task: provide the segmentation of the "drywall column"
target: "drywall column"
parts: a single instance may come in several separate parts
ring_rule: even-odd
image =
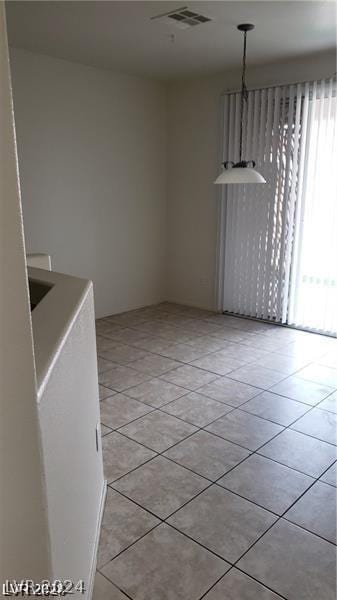
[[[0,480],[1,484],[0,503],[0,585],[6,579],[20,579],[28,578],[38,581],[50,575],[48,536],[44,496],[43,475],[40,451],[33,350],[21,207],[17,166],[17,161],[6,30],[4,2],[0,1],[0,237],[1,241],[0,260],[0,280],[1,284],[0,307],[0,421],[1,425],[0,442]]]

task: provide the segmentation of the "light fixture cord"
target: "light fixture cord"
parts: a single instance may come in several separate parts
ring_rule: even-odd
[[[244,101],[247,101],[248,97],[248,93],[245,81],[246,63],[246,52],[247,40],[246,42],[247,35],[247,31],[244,31],[244,44],[243,51],[242,74],[241,97],[241,107],[240,130],[240,140],[239,145],[240,163],[242,160],[242,152],[243,130],[243,121],[244,105]]]

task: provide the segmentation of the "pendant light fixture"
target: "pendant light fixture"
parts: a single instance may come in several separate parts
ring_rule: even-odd
[[[265,179],[259,172],[255,170],[255,160],[242,160],[243,123],[244,103],[248,101],[248,93],[245,80],[246,64],[246,44],[247,32],[253,30],[255,26],[252,24],[241,24],[237,26],[237,30],[244,32],[243,60],[242,67],[241,103],[240,108],[240,128],[239,151],[239,162],[235,163],[232,161],[227,161],[223,162],[224,170],[217,178],[214,183],[217,184],[235,184],[258,183],[266,183]]]

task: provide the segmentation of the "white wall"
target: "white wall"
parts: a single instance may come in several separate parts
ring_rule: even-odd
[[[215,309],[215,277],[217,222],[217,187],[212,183],[218,172],[218,160],[220,109],[220,94],[226,90],[237,89],[240,84],[240,73],[237,71],[207,78],[195,79],[173,83],[169,86],[168,103],[168,265],[168,300],[210,309]],[[330,76],[336,71],[336,58],[334,52],[306,58],[306,60],[294,60],[277,64],[248,69],[248,86],[253,87],[300,81]]]
[[[1,294],[0,303],[0,424],[1,428],[0,437],[0,585],[7,579],[21,580],[27,578],[37,581],[50,577],[49,549],[39,427],[36,398],[35,375],[27,279],[25,265],[24,242],[14,134],[6,32],[4,10],[4,3],[0,1],[0,236],[1,240],[0,267]]]
[[[25,230],[28,252],[45,252],[51,255],[53,269],[93,280],[97,315],[102,316],[157,302],[165,297],[165,275],[164,271],[166,224],[166,97],[164,85],[150,80],[122,75],[16,49],[11,49],[11,64]]]

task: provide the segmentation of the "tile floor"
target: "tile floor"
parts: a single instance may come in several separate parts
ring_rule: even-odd
[[[103,453],[108,488],[100,542],[94,600],[316,600],[336,600],[337,340],[308,333],[167,303],[120,314],[97,321],[97,337]]]

